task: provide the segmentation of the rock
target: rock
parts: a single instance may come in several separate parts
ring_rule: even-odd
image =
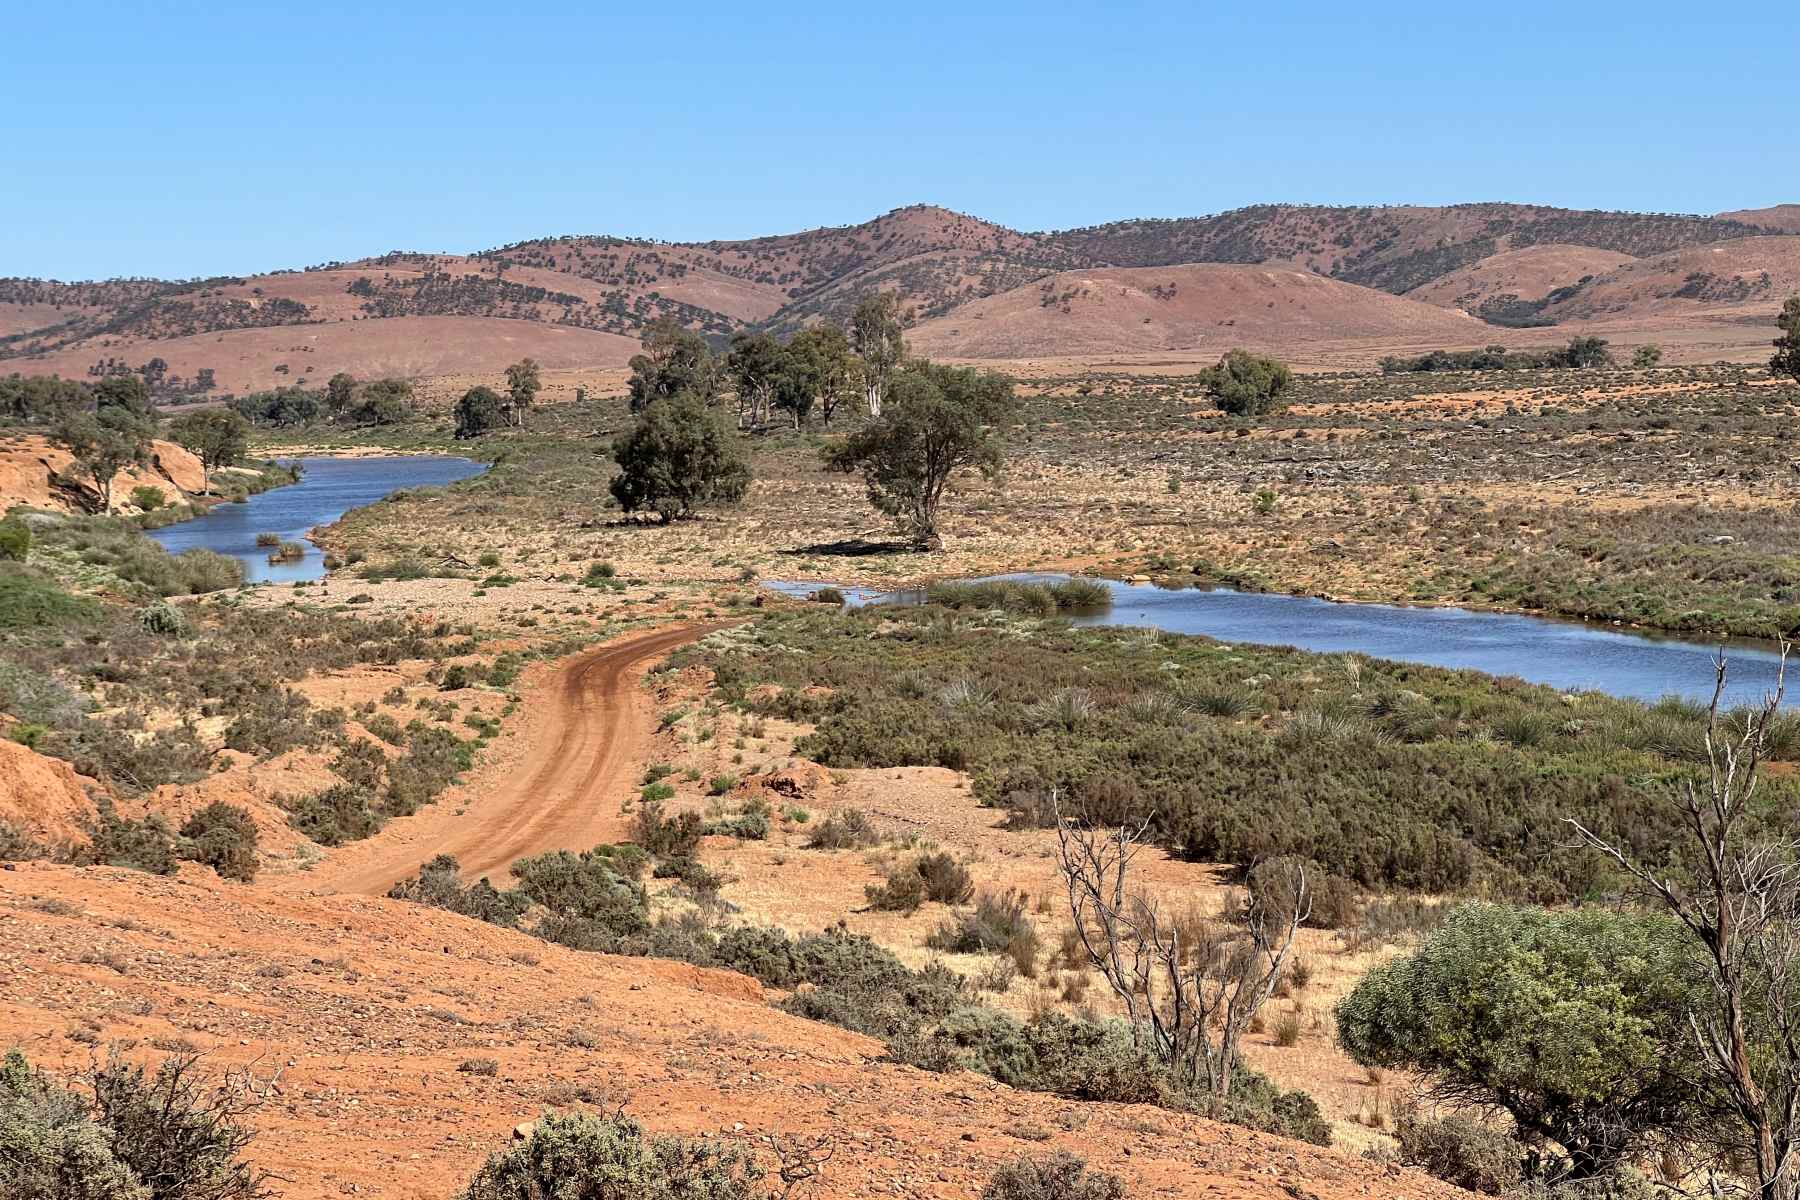
[[[535,1121],[526,1121],[513,1126],[512,1137],[514,1141],[527,1141],[532,1137],[535,1131]]]

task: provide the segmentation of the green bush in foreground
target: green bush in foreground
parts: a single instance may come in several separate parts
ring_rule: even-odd
[[[622,1115],[603,1117],[582,1113],[550,1114],[537,1121],[529,1138],[492,1155],[468,1183],[461,1200],[764,1200],[760,1185],[764,1175],[745,1151],[730,1144],[692,1141],[675,1137],[646,1135],[636,1121]]]
[[[16,1048],[0,1060],[0,1195],[9,1200],[259,1200],[272,1194],[265,1186],[268,1176],[241,1160],[252,1134],[240,1123],[245,1107],[234,1088],[209,1086],[196,1075],[194,1057],[171,1057],[152,1073],[113,1054],[84,1078],[86,1095],[69,1091],[39,1071],[35,1071]]]
[[[1482,904],[1456,909],[1414,954],[1379,965],[1337,1006],[1338,1042],[1361,1065],[1424,1073],[1442,1097],[1465,1106],[1505,1110],[1524,1136],[1562,1146],[1568,1163],[1548,1175],[1583,1179],[1610,1175],[1636,1154],[1667,1138],[1704,1135],[1708,1106],[1697,1085],[1696,1050],[1686,1015],[1698,1004],[1703,986],[1670,920],[1587,909],[1561,912]]]

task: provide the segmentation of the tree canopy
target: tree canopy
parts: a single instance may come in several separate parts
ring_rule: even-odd
[[[992,427],[1010,420],[1014,409],[1013,382],[1002,375],[920,361],[892,377],[889,400],[880,416],[839,444],[825,449],[824,462],[829,469],[862,474],[872,506],[892,518],[915,547],[927,549],[939,546],[938,515],[949,479],[960,472],[975,471],[992,479],[1003,465],[1002,442]]]
[[[507,392],[506,411],[511,424],[523,428],[525,413],[533,406],[536,397],[542,386],[539,367],[535,360],[528,357],[506,368]]]
[[[683,394],[692,395],[709,404],[716,398],[718,391],[717,364],[710,346],[700,335],[682,327],[673,318],[662,317],[649,322],[644,328],[641,353],[631,358],[629,388],[631,411],[640,413],[653,402]]]
[[[1583,1178],[1606,1172],[1660,1138],[1688,1130],[1705,1115],[1693,1082],[1693,1040],[1685,1019],[1700,980],[1670,920],[1592,910],[1558,911],[1479,904],[1457,908],[1414,954],[1379,965],[1337,1006],[1339,1044],[1364,1066],[1422,1072],[1442,1098],[1471,1107],[1505,1110],[1524,1134],[1552,1139],[1568,1153],[1570,1174]]]
[[[740,501],[747,491],[752,474],[735,441],[716,416],[697,396],[682,394],[649,405],[639,416],[636,426],[613,443],[612,453],[621,470],[609,487],[624,512],[656,511],[664,523],[691,515],[707,505]]]
[[[1285,405],[1284,395],[1293,380],[1290,370],[1277,360],[1240,349],[1233,349],[1203,375],[1203,382],[1218,409],[1235,416],[1258,416],[1277,410]]]
[[[145,380],[136,375],[110,375],[93,385],[93,393],[97,410],[116,406],[141,417],[148,417],[152,411],[150,390]]]
[[[501,427],[506,423],[503,397],[483,384],[467,390],[459,400],[455,410],[456,422],[455,436],[460,439],[474,438]]]
[[[906,314],[901,310],[898,295],[889,291],[864,295],[854,309],[848,338],[862,363],[865,400],[870,416],[880,417],[887,386],[906,359],[907,347],[904,337]]]
[[[92,412],[75,412],[64,417],[53,432],[53,440],[70,452],[80,470],[92,483],[97,499],[96,511],[104,513],[112,508],[114,478],[119,472],[146,461],[153,428],[147,418],[124,405],[111,405]]]
[[[1789,297],[1784,305],[1777,322],[1782,334],[1772,342],[1776,351],[1770,362],[1770,372],[1779,375],[1787,375],[1800,383],[1800,296]]]
[[[217,408],[187,414],[171,423],[170,432],[175,441],[196,455],[202,461],[206,491],[210,493],[210,475],[216,469],[234,464],[242,458],[247,445],[249,425],[240,414],[229,409]]]

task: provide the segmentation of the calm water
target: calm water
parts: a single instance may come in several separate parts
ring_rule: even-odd
[[[1147,627],[1228,641],[1290,646],[1321,653],[1358,652],[1381,658],[1516,677],[1566,690],[1593,690],[1650,701],[1670,694],[1710,699],[1716,643],[1646,635],[1551,619],[1459,609],[1340,603],[1287,595],[1242,593],[1226,589],[1173,589],[1103,580],[1113,595],[1112,609],[1073,617],[1075,624]],[[1740,642],[1727,646],[1729,699],[1734,703],[1756,703],[1774,683],[1778,658],[1768,647]],[[923,591],[842,588],[850,605],[923,602]],[[786,594],[804,596],[823,584],[782,582],[767,585]],[[1014,575],[1001,578],[1054,582],[1066,577],[1054,575]]]
[[[172,553],[202,547],[235,557],[245,564],[247,582],[288,582],[323,578],[323,553],[304,538],[310,530],[332,523],[349,510],[373,503],[400,488],[446,484],[481,473],[485,466],[467,459],[441,456],[392,456],[355,458],[300,458],[304,474],[297,484],[277,488],[249,498],[245,504],[218,504],[205,516],[152,531],[148,534]],[[307,547],[304,559],[274,564],[268,562],[269,548],[256,547],[256,536],[265,532],[275,533],[284,541],[299,541]]]

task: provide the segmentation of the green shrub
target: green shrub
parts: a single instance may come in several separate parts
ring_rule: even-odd
[[[376,812],[375,798],[367,788],[350,784],[337,784],[320,792],[293,802],[289,821],[300,833],[321,845],[333,847],[368,837],[379,831],[385,820]]]
[[[1688,1017],[1705,993],[1678,930],[1665,918],[1587,909],[1559,911],[1482,904],[1459,907],[1414,953],[1382,963],[1363,978],[1335,1010],[1339,1044],[1361,1065],[1422,1073],[1468,1102],[1508,1112],[1525,1134],[1561,1145],[1576,1176],[1611,1172],[1638,1149],[1706,1128],[1706,1102],[1692,1081],[1699,1075]]]
[[[1217,407],[1230,415],[1252,417],[1276,411],[1285,406],[1285,395],[1292,382],[1292,374],[1285,365],[1273,359],[1238,349],[1227,352],[1218,364],[1203,374],[1202,381]]]
[[[1059,1151],[1045,1158],[1023,1157],[997,1170],[983,1191],[981,1200],[1123,1200],[1126,1193],[1123,1181],[1110,1173],[1088,1170],[1085,1160],[1066,1151]]]
[[[186,637],[190,631],[186,618],[178,608],[164,601],[149,605],[139,611],[139,622],[146,632],[168,637]]]
[[[514,928],[531,905],[531,898],[518,891],[499,892],[485,877],[466,887],[460,881],[460,866],[453,856],[439,855],[423,865],[417,877],[395,884],[388,893],[389,897],[437,907],[503,927]]]
[[[641,934],[649,927],[647,896],[633,874],[642,870],[641,859],[618,858],[622,850],[602,845],[579,854],[562,850],[516,861],[512,868],[520,893],[564,920],[578,922],[612,939]]]
[[[163,490],[155,486],[146,484],[134,487],[131,492],[131,501],[137,507],[147,513],[153,512],[163,507],[166,500]]]
[[[160,814],[152,813],[137,821],[121,817],[110,800],[101,800],[95,816],[86,823],[89,843],[72,851],[71,860],[78,865],[99,865],[130,868],[161,875],[173,874],[176,869],[176,846],[174,834]]]
[[[834,814],[814,828],[806,843],[807,848],[833,850],[866,848],[880,841],[880,837],[866,813],[859,809],[847,809]]]
[[[760,841],[767,839],[771,826],[770,814],[767,806],[757,802],[749,803],[738,813],[710,824],[706,832],[713,835],[733,837],[742,840]]]
[[[1401,1162],[1474,1193],[1503,1195],[1523,1181],[1524,1148],[1511,1136],[1469,1119],[1454,1117],[1438,1120],[1422,1120],[1415,1114],[1403,1115],[1396,1127]]]
[[[446,729],[435,727],[414,728],[408,735],[404,754],[388,763],[384,811],[387,816],[410,815],[432,801],[473,764],[473,748]]]
[[[869,907],[875,910],[911,913],[921,907],[926,898],[924,881],[914,863],[900,864],[891,870],[882,884],[865,886],[865,893]]]
[[[192,815],[179,830],[182,843],[179,853],[182,858],[210,866],[223,878],[252,883],[258,870],[258,831],[248,811],[243,807],[215,801]]]
[[[659,802],[652,800],[641,804],[634,821],[635,843],[651,856],[657,858],[690,857],[695,854],[704,831],[704,824],[698,813],[682,812],[666,818]]]
[[[1035,976],[1040,939],[1026,915],[1029,899],[1022,890],[1000,893],[982,893],[973,909],[947,922],[927,937],[927,945],[934,949],[959,953],[1002,953],[1013,959],[1022,975]]]
[[[168,1058],[153,1074],[123,1061],[115,1052],[85,1077],[86,1095],[64,1089],[28,1064],[16,1048],[0,1060],[0,1194],[11,1200],[258,1200],[269,1195],[266,1175],[241,1160],[252,1135],[241,1122],[245,1106],[234,1089],[207,1085],[198,1077],[192,1057]]]
[[[24,521],[10,517],[0,521],[0,561],[23,562],[28,558],[32,542],[32,536],[30,528]]]
[[[529,1137],[490,1156],[462,1193],[461,1200],[628,1200],[766,1200],[761,1188],[763,1173],[744,1150],[727,1142],[702,1142],[662,1136],[647,1136],[636,1122],[622,1114],[606,1117],[583,1113],[549,1114],[537,1120]]]
[[[50,580],[27,568],[0,562],[0,631],[71,625],[85,625],[97,622],[101,614],[99,606],[89,598],[72,596]]]

